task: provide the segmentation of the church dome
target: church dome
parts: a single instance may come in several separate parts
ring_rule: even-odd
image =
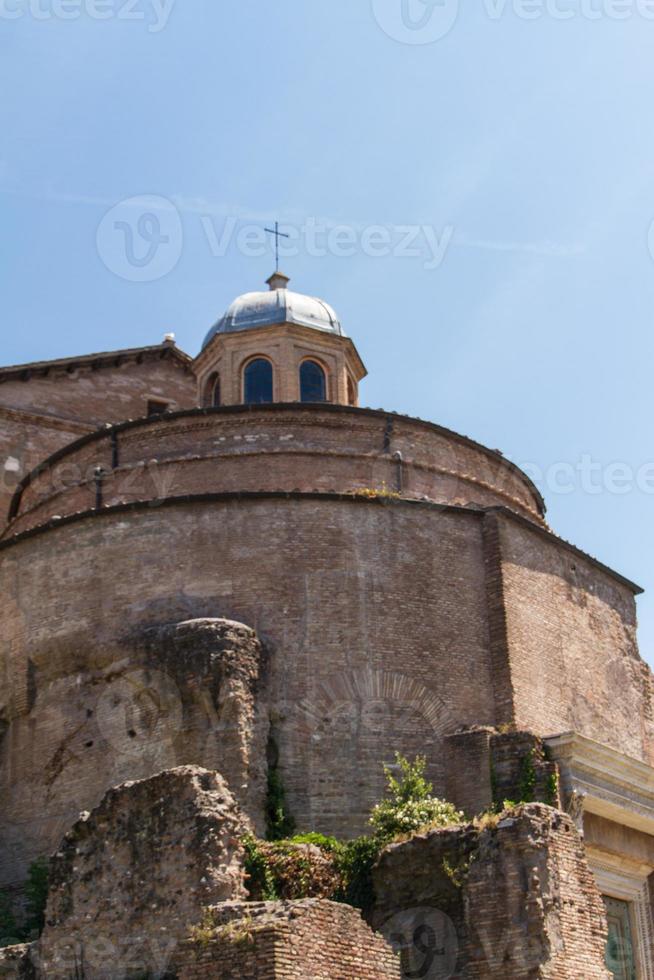
[[[203,350],[217,334],[232,333],[261,327],[287,323],[297,324],[340,336],[344,334],[339,318],[333,308],[323,300],[291,291],[287,287],[289,279],[281,273],[275,273],[268,281],[270,291],[252,292],[244,294],[235,299],[225,313],[208,333],[203,344]]]

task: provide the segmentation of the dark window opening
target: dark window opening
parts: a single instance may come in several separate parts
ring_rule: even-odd
[[[632,926],[632,906],[627,902],[604,896],[608,922],[608,940],[606,950],[606,965],[614,980],[636,980],[637,975],[634,936]]]
[[[244,400],[246,404],[260,404],[273,402],[273,369],[271,363],[263,358],[257,358],[248,364],[244,373]]]
[[[348,395],[348,404],[352,406],[356,406],[357,400],[356,389],[354,383],[350,377],[348,377],[347,385]]]
[[[210,376],[206,386],[204,404],[209,407],[220,407],[221,403],[221,392],[220,377],[218,373],[215,373]]]
[[[149,400],[147,406],[147,413],[148,417],[158,416],[168,411],[168,403],[153,400]]]
[[[325,402],[327,397],[325,372],[319,364],[314,361],[304,361],[300,368],[300,396],[302,402]]]

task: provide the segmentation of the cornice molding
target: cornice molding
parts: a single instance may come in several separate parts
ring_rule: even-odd
[[[552,757],[560,766],[564,789],[569,793],[575,791],[585,796],[584,809],[597,815],[654,836],[654,768],[645,763],[608,746],[574,732],[568,732],[545,740]]]
[[[71,432],[73,438],[78,434],[83,436],[95,432],[97,426],[63,416],[59,416],[16,407],[12,407],[0,404],[0,415],[23,423],[27,422],[34,425],[48,427]]]

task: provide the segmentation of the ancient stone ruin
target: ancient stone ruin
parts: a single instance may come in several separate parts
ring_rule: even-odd
[[[366,366],[329,303],[293,292],[278,271],[264,290],[239,297],[211,329],[197,358],[180,351],[169,336],[163,344],[0,369],[0,782],[0,979],[14,980],[131,980],[187,978],[393,980],[654,980],[654,676],[637,651],[636,584],[556,535],[546,522],[545,502],[531,479],[498,451],[430,422],[358,404]],[[415,765],[412,797],[387,795],[404,762]],[[381,800],[396,806],[396,825],[384,836],[370,820]]]
[[[185,940],[206,906],[245,897],[242,836],[248,829],[222,776],[196,767],[181,767],[141,781],[128,783],[109,791],[98,808],[83,816],[65,837],[52,860],[45,929],[38,946],[39,969],[54,980],[66,980],[77,966],[85,975],[137,976],[149,972],[164,973],[180,941]]]
[[[373,871],[374,898],[364,921],[359,910],[320,897],[266,902],[247,900],[244,841],[248,828],[224,780],[217,774],[194,767],[182,767],[110,790],[95,811],[82,815],[53,857],[45,929],[39,942],[0,953],[0,976],[16,980],[32,976],[60,980],[81,976],[101,980],[130,980],[145,976],[183,980],[252,978],[350,980],[398,980],[402,977],[511,978],[606,979],[604,907],[573,820],[544,804],[527,804],[478,824],[421,833],[385,848]]]

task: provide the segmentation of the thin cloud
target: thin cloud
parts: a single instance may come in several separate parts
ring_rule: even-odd
[[[564,257],[581,254],[586,251],[586,246],[580,243],[557,243],[549,241],[535,242],[521,242],[474,238],[463,234],[456,234],[452,241],[452,245],[485,250],[503,252],[512,252]]]
[[[460,232],[454,235],[450,245],[481,250],[567,257],[584,253],[587,247],[581,243],[531,242],[507,241],[477,238]],[[204,197],[195,197],[171,193],[167,198],[184,214],[260,223],[277,221],[280,215],[272,211],[252,210],[235,203],[213,202]],[[131,198],[120,200],[103,196],[46,190],[31,192],[3,183],[3,161],[0,159],[0,193],[26,197],[51,203],[110,208],[120,203],[127,203]],[[367,228],[377,225],[385,227],[414,227],[415,223],[382,222],[379,218],[376,222],[354,221],[329,218],[286,211],[281,224],[301,227],[310,220],[328,229],[332,229],[342,225],[362,232]],[[145,195],[133,195],[134,206],[138,207],[138,200]]]

